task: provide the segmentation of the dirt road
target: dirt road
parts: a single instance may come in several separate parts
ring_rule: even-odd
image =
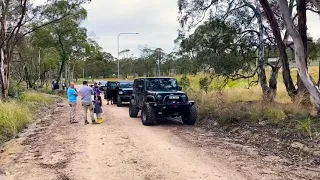
[[[225,179],[227,180],[238,179],[295,179],[291,172],[286,175],[287,169],[278,168],[279,160],[277,165],[273,162],[267,166],[260,161],[257,154],[251,148],[242,149],[242,153],[251,154],[251,157],[234,153],[219,146],[223,145],[231,146],[224,144],[224,140],[215,139],[213,134],[204,136],[202,131],[193,126],[189,127],[177,122],[171,122],[150,127],[143,126],[139,118],[133,119],[128,116],[128,107],[119,108],[114,105],[103,105],[103,124],[95,125],[90,124],[85,126],[82,119],[81,105],[77,105],[79,124],[69,124],[68,117],[69,109],[65,100],[51,109],[44,111],[44,115],[18,138],[11,140],[0,155],[0,180],[7,180],[123,180],[157,180],[161,179],[176,180],[202,179],[215,180]],[[271,164],[283,173],[272,170]]]

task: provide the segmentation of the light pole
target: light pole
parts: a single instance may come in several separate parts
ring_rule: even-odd
[[[127,34],[134,34],[132,35],[136,34],[136,35],[140,33],[119,33],[118,35],[117,42],[118,50],[117,54],[118,60],[118,81],[120,78],[120,70],[119,55],[119,39],[120,35]]]

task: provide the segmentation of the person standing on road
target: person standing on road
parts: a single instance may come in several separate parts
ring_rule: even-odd
[[[77,123],[79,122],[75,120],[76,111],[77,99],[78,94],[74,86],[74,82],[70,82],[70,85],[67,91],[68,98],[68,102],[70,107],[70,122],[73,123]]]
[[[97,121],[99,124],[102,123],[102,118],[101,114],[103,113],[102,110],[101,105],[102,107],[102,101],[101,96],[96,96],[95,98],[95,102],[94,113],[96,113]]]
[[[94,93],[92,88],[88,86],[88,82],[87,81],[83,81],[83,85],[81,89],[80,88],[81,100],[84,112],[84,117],[85,125],[89,124],[88,120],[87,119],[87,115],[88,111],[89,111],[92,122],[92,124],[96,124],[96,122],[94,118],[94,106],[93,101],[94,99],[92,97]]]
[[[96,97],[100,96],[101,92],[96,82],[95,82],[93,87],[94,93],[94,99],[96,99]]]
[[[115,91],[113,95],[113,103],[116,104],[117,102],[118,93],[120,90],[120,85],[119,81],[116,85]]]

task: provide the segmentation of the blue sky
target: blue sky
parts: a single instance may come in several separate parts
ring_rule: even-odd
[[[138,45],[147,45],[150,47],[160,47],[167,53],[172,51],[174,47],[173,41],[177,36],[177,30],[179,26],[177,19],[178,13],[177,0],[93,0],[90,4],[85,6],[88,12],[88,18],[83,25],[88,29],[90,36],[98,42],[102,46],[104,50],[111,53],[116,57],[117,51],[117,35],[121,32],[139,32],[139,35],[125,35],[120,37],[120,49],[130,49],[133,54],[139,54]],[[308,31],[314,39],[320,38],[320,20],[319,16],[308,12]]]

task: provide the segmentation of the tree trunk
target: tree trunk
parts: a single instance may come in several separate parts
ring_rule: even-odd
[[[306,58],[305,51],[306,51],[304,47],[302,39],[293,22],[292,21],[289,11],[288,5],[286,0],[278,0],[278,3],[282,13],[285,24],[286,27],[289,34],[292,38],[295,45],[294,47],[295,49],[295,59],[298,70],[299,75],[303,83],[306,87],[308,91],[314,99],[315,105],[317,109],[318,113],[320,113],[320,93],[319,89],[314,83],[308,73],[307,68],[305,61],[305,56]]]
[[[288,58],[286,51],[286,47],[283,41],[281,36],[280,29],[277,22],[272,10],[269,4],[268,0],[259,0],[260,3],[265,13],[270,25],[274,35],[280,54],[280,58],[283,70],[282,73],[284,83],[289,96],[293,99],[297,93],[297,91],[293,82],[291,75]]]
[[[273,86],[268,86],[267,81],[265,69],[266,59],[265,61],[264,50],[264,29],[261,15],[260,8],[258,5],[256,8],[252,7],[252,8],[255,12],[257,16],[257,20],[259,25],[259,37],[258,56],[258,73],[261,89],[262,87],[263,96],[263,100],[267,102],[273,102],[276,94],[277,80],[272,77],[271,79],[270,77],[270,84],[271,82]],[[272,71],[271,76],[274,74]],[[272,88],[276,87],[275,88],[275,89]]]
[[[308,56],[307,47],[307,29],[306,20],[307,22],[306,13],[306,0],[297,0],[297,4],[298,22],[298,30],[302,40],[305,51],[305,64],[307,67],[307,60]],[[299,75],[297,77],[298,83],[297,81],[298,87],[298,96],[296,99],[303,105],[310,105],[311,103],[310,99],[310,95],[307,90],[301,79]]]
[[[317,84],[319,88],[320,85],[320,62],[319,60],[318,69],[318,81]]]
[[[57,78],[57,82],[60,82],[62,80],[61,75],[62,77],[63,70],[65,67],[66,61],[67,63],[66,56],[68,56],[64,53],[62,53],[61,58],[61,64],[59,69],[59,73]]]
[[[277,84],[279,69],[281,69],[277,66],[273,67],[270,68],[272,68],[270,76],[269,85],[269,99],[273,101],[274,101],[275,97],[276,97],[277,89]]]

